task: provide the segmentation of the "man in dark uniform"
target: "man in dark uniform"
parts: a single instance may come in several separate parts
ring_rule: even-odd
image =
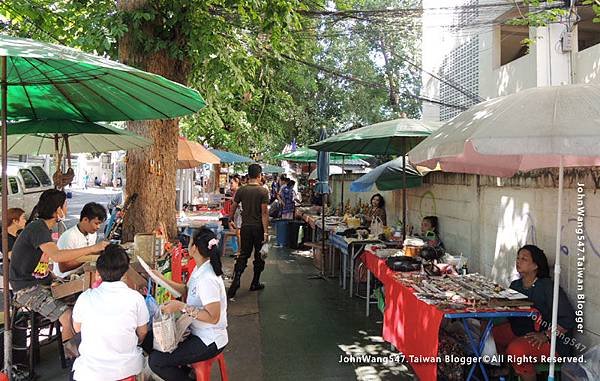
[[[259,282],[261,273],[264,269],[265,263],[261,255],[260,251],[262,244],[268,240],[268,213],[269,191],[260,184],[260,178],[262,171],[261,165],[256,164],[251,164],[248,168],[248,183],[237,190],[230,212],[229,224],[231,229],[237,229],[234,219],[235,213],[240,204],[242,205],[242,222],[240,231],[241,239],[241,252],[236,261],[234,269],[234,279],[228,291],[228,297],[233,299],[240,285],[241,277],[247,265],[247,262],[254,249],[254,274],[250,289],[250,291],[262,290],[265,286]]]

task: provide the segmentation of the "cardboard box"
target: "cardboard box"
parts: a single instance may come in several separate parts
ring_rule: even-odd
[[[65,283],[61,283],[53,284],[51,287],[52,294],[55,299],[59,299],[78,293],[82,292],[90,288],[91,284],[91,280],[93,273],[89,271],[85,271],[83,275],[79,278]]]
[[[144,278],[138,271],[137,272],[131,264],[127,272],[126,272],[124,281],[131,289],[136,290],[140,290],[147,286],[147,280],[148,279]],[[142,272],[146,272],[142,270]]]

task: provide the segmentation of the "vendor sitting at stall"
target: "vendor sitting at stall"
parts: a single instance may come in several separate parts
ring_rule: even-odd
[[[371,206],[369,208],[365,217],[368,223],[372,222],[374,218],[378,217],[382,222],[384,226],[387,226],[387,220],[385,206],[385,202],[383,196],[380,194],[376,194],[371,197],[370,202]]]
[[[532,245],[526,245],[519,249],[516,261],[516,268],[520,275],[520,279],[514,280],[509,287],[525,295],[533,302],[533,306],[541,315],[536,319],[528,318],[511,318],[508,323],[501,324],[493,329],[493,335],[499,352],[514,356],[513,358],[536,358],[539,363],[541,356],[550,356],[550,344],[553,297],[553,281],[550,277],[550,273],[547,259],[544,253],[539,247]],[[560,288],[558,304],[557,340],[556,349],[557,356],[570,356],[572,347],[567,344],[572,340],[575,323],[575,313],[564,291]],[[533,362],[514,362],[510,364],[523,381],[536,381],[536,372]]]
[[[429,246],[436,247],[444,249],[444,245],[440,238],[439,227],[439,221],[437,216],[427,216],[422,219],[421,225],[421,233],[416,235],[420,238]]]
[[[282,219],[294,219],[296,197],[296,193],[294,189],[295,183],[293,180],[285,178],[280,193],[279,199],[282,205]]]
[[[60,237],[57,243],[58,248],[62,250],[83,248],[96,244],[97,238],[97,233],[102,223],[106,220],[107,216],[106,209],[101,205],[94,202],[85,204],[80,214],[80,221],[74,226],[66,230]],[[75,260],[66,262],[58,263],[53,264],[52,272],[59,278],[66,278],[70,273],[83,265],[80,261]]]
[[[62,338],[67,358],[74,358],[77,354],[76,343],[72,339],[74,335],[71,313],[71,309],[63,302],[54,298],[49,287],[52,281],[52,276],[49,269],[49,260],[59,262],[71,261],[83,256],[100,252],[107,246],[108,242],[104,241],[94,245],[78,249],[62,250],[53,242],[51,229],[61,220],[65,218],[67,210],[66,196],[65,192],[53,189],[43,191],[34,210],[39,218],[29,223],[18,237],[13,247],[9,273],[10,283],[15,293],[14,301],[17,305],[26,307],[40,314],[52,322],[59,320],[62,326]]]
[[[153,372],[166,381],[179,381],[187,379],[188,371],[185,365],[209,359],[221,353],[228,342],[227,325],[227,297],[223,280],[220,257],[218,250],[218,239],[210,229],[205,227],[200,229],[193,238],[189,252],[197,264],[193,271],[186,286],[166,279],[160,274],[155,273],[183,295],[187,294],[187,304],[177,300],[171,300],[162,306],[162,311],[167,313],[182,312],[192,317],[191,334],[170,353],[155,351],[150,352],[148,363]],[[152,343],[152,337],[150,333],[144,343],[144,349],[149,350]]]

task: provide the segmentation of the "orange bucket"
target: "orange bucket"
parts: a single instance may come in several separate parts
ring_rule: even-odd
[[[413,257],[417,257],[420,253],[422,249],[422,247],[414,246],[405,246],[404,249],[404,255],[406,256]]]

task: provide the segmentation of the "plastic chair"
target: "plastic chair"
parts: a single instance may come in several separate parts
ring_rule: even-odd
[[[212,364],[216,361],[218,362],[220,370],[221,381],[228,381],[228,377],[227,372],[226,365],[223,353],[221,353],[216,356],[207,360],[198,362],[191,364],[191,365],[194,370],[196,378],[196,381],[210,381],[211,377],[211,370]]]

